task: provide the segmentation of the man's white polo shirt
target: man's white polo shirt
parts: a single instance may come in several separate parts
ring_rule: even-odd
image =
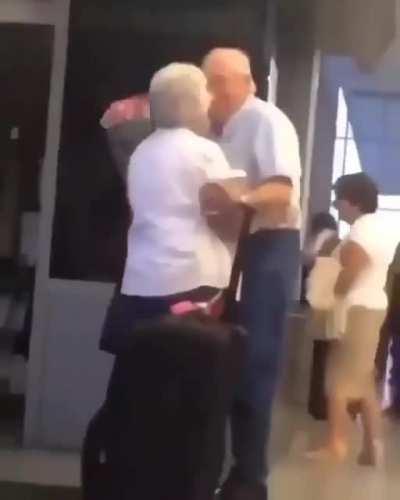
[[[301,166],[298,135],[290,119],[278,108],[273,104],[251,96],[242,107],[228,122],[225,126],[222,135],[218,140],[232,168],[244,170],[247,174],[249,181],[254,184],[275,176],[283,176],[289,178],[293,185],[293,192],[291,206],[286,220],[278,227],[295,228],[300,228],[300,200]],[[256,221],[256,228],[276,228],[276,224],[264,216]]]
[[[201,137],[186,129],[158,129],[139,146],[131,157],[128,175],[128,198],[134,214],[133,222],[129,230],[128,239],[128,251],[121,293],[127,295],[150,296],[167,296],[191,290],[201,286],[224,288],[228,285],[231,270],[232,258],[230,250],[211,230],[201,212],[199,198],[199,192],[202,186],[210,181],[230,178],[235,176],[219,146],[213,142]]]

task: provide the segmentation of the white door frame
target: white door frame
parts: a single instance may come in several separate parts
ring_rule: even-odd
[[[24,444],[29,445],[40,426],[41,381],[43,380],[43,357],[46,346],[45,329],[49,283],[49,266],[51,246],[52,223],[54,212],[56,189],[56,179],[61,126],[68,34],[70,0],[0,0],[0,25],[8,23],[23,24],[49,25],[54,27],[54,34],[48,115],[45,159],[43,169],[43,203],[39,234],[39,255],[35,289],[34,312],[30,360],[28,364],[28,372],[24,437]]]

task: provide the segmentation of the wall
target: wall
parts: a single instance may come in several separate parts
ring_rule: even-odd
[[[332,99],[324,79],[320,83],[317,107],[315,132],[311,174],[309,192],[309,215],[324,211],[329,211],[331,196],[331,188],[332,168],[335,133],[336,109],[336,100]],[[325,56],[322,61],[325,62]]]
[[[53,449],[80,449],[85,429],[94,412],[103,401],[113,357],[99,352],[98,341],[105,313],[114,287],[95,283],[74,283],[66,281],[50,280],[48,290],[45,331],[45,345],[40,358],[41,378],[40,387],[35,386],[35,396],[40,397],[38,411],[34,420],[29,423],[25,437],[26,446]]]
[[[0,23],[9,23],[46,24],[50,25],[54,24],[56,17],[55,0],[0,0]],[[15,175],[7,177],[8,187],[8,199],[4,201],[4,207],[0,211],[0,229],[1,233],[0,244],[0,256],[14,257],[17,242],[16,237],[12,231],[16,231],[18,206],[12,207],[13,199],[15,204],[17,200],[16,195],[18,191],[17,181]],[[15,65],[7,55],[5,51],[6,44],[3,44],[2,65],[3,72],[7,72],[7,64],[12,64],[15,72]],[[2,96],[11,95],[3,86],[12,85],[18,92],[19,88],[15,83],[3,78],[2,83]],[[27,104],[22,102],[21,95],[13,93],[14,99],[19,99],[17,104],[21,104],[23,108]],[[19,59],[20,63],[18,68],[29,65],[29,60],[23,61]],[[38,109],[43,109],[47,104],[34,102],[38,105]],[[32,176],[29,177],[29,171],[21,179],[29,178],[28,181],[32,181]],[[4,161],[4,154],[5,144],[2,140],[2,152]],[[6,124],[7,118],[0,123],[3,128]],[[6,34],[2,33],[1,39],[4,43]],[[37,116],[37,110],[29,116]],[[12,101],[12,99],[7,99],[6,105]],[[11,170],[14,174],[15,167]],[[26,82],[21,78],[20,82]],[[48,90],[45,87],[44,94]],[[4,210],[8,210],[7,215]]]
[[[16,160],[11,154],[6,156],[3,149],[1,156],[0,185],[0,258],[13,259],[16,255],[18,240],[19,204],[20,166]],[[4,146],[5,140],[0,142]]]
[[[13,166],[9,171],[9,190],[9,201],[15,204],[17,219],[20,212],[39,210],[38,183],[40,172],[40,162],[43,157],[45,148],[50,79],[53,45],[53,27],[48,25],[8,23],[0,25],[0,109],[2,110],[0,124],[0,155],[2,166],[13,161],[18,168]],[[14,230],[19,234],[18,221],[14,221]],[[11,140],[12,130],[15,141]],[[9,257],[16,257],[13,253]],[[0,231],[4,228],[1,224]]]

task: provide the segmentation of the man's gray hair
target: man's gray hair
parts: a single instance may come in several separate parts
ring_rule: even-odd
[[[159,128],[191,127],[204,113],[204,100],[207,94],[206,91],[207,83],[206,78],[201,69],[194,65],[182,63],[173,63],[158,71],[153,77],[150,86],[149,96],[150,100],[151,119],[155,126]]]

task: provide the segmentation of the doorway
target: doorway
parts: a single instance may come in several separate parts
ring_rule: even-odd
[[[41,208],[40,195],[41,167],[45,149],[54,30],[51,25],[15,24],[0,24],[0,107],[1,111],[0,126],[0,447],[15,447],[21,443],[25,401],[25,376],[29,359],[29,349],[33,308],[35,273],[38,259],[37,248]]]

